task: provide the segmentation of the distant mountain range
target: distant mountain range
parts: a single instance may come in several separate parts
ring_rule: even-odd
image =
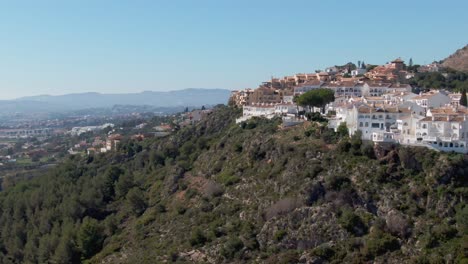
[[[442,65],[442,66],[454,69],[455,70],[466,72],[468,73],[468,45],[466,45],[466,46],[458,50],[447,58],[443,60]]]
[[[94,108],[101,108],[112,107],[115,105],[132,105],[139,106],[144,105],[160,107],[200,106],[207,105],[226,104],[230,95],[230,91],[225,89],[211,89],[192,88],[188,89],[163,92],[147,91],[139,93],[117,94],[86,93],[70,94],[56,96],[46,95],[24,97],[13,100],[8,100],[0,101],[0,112],[6,113],[19,112],[44,112],[67,111]]]

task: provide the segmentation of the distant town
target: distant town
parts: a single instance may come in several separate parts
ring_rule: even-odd
[[[461,89],[444,89],[440,87],[421,87],[414,81],[415,72],[428,74],[435,73],[448,77],[447,71],[437,62],[426,65],[414,65],[411,59],[408,66],[400,57],[383,65],[368,65],[360,61],[356,64],[350,63],[343,66],[335,66],[311,73],[302,73],[269,80],[262,83],[258,88],[233,91],[229,103],[243,109],[243,115],[236,122],[243,122],[253,117],[282,117],[284,126],[297,125],[308,119],[306,113],[308,109],[296,103],[295,99],[309,91],[320,89],[331,89],[334,93],[335,99],[323,108],[313,108],[312,112],[319,112],[328,119],[328,127],[335,130],[344,125],[352,136],[359,130],[362,135],[362,139],[384,144],[397,144],[421,146],[441,151],[451,151],[468,154],[468,126],[465,88]],[[453,90],[462,90],[465,96],[463,104],[462,93]],[[434,86],[440,86],[437,82]]]
[[[52,119],[37,120],[33,121],[25,120],[24,122],[20,120],[9,126],[0,126],[0,170],[2,177],[8,176],[10,171],[15,174],[22,170],[29,171],[53,166],[68,155],[94,155],[119,150],[121,142],[131,140],[140,141],[150,138],[167,136],[179,129],[198,122],[213,110],[203,107],[199,109],[187,108],[181,113],[174,114],[146,113],[128,113],[123,115],[107,116],[97,116],[89,115]]]

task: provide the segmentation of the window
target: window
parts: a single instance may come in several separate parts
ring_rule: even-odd
[[[363,127],[363,122],[360,122],[359,127]]]
[[[425,125],[424,123],[422,126],[423,129],[426,129],[427,127],[426,123]]]
[[[365,127],[368,127],[369,126],[368,122],[365,122]]]
[[[379,128],[380,126],[380,124],[378,123],[372,123],[371,126],[373,128]]]

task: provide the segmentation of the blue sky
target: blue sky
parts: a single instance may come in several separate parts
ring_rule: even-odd
[[[138,92],[148,90],[171,90],[195,87],[237,89],[256,86],[271,76],[281,76],[302,72],[309,72],[332,65],[363,60],[367,63],[381,64],[398,57],[408,60],[411,56],[415,63],[426,63],[444,58],[468,43],[468,1],[431,1],[363,1],[293,1],[218,0],[208,1],[107,0],[53,1],[49,0],[7,1],[0,0],[0,99],[9,99],[27,95],[75,93],[93,91],[105,93]]]

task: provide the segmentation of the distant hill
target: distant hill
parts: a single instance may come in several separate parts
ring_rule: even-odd
[[[79,110],[83,109],[112,107],[115,105],[130,105],[139,106],[144,105],[148,106],[165,107],[195,106],[223,104],[227,103],[230,94],[230,90],[220,89],[200,89],[190,88],[190,89],[162,92],[147,91],[139,93],[117,94],[86,93],[70,94],[55,96],[46,95],[25,97],[14,100],[6,101],[0,101],[0,111],[16,112],[45,111],[56,111]]]
[[[447,58],[443,60],[442,65],[442,66],[450,68],[459,71],[468,72],[468,45],[466,45],[466,46],[458,50]]]

